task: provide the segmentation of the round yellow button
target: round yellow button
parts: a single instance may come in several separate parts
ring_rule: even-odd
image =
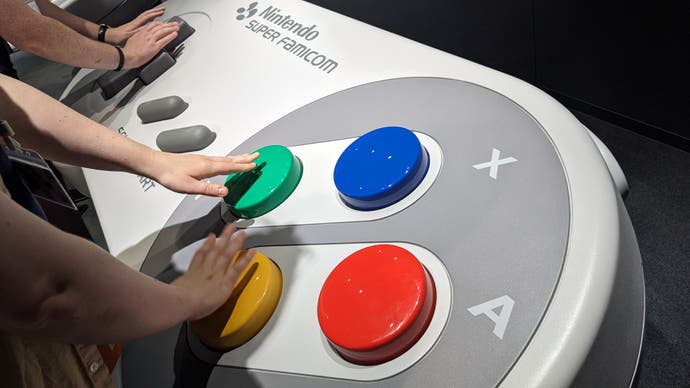
[[[225,351],[241,346],[255,336],[269,320],[276,308],[282,292],[282,273],[275,263],[260,252],[256,252],[255,256],[236,282],[231,296],[220,308],[210,315],[200,320],[190,322],[190,328],[199,338],[203,342],[210,347]],[[237,259],[239,252],[233,259],[233,261]]]

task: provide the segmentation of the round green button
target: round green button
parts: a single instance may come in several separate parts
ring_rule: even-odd
[[[297,186],[302,176],[302,163],[290,150],[283,146],[277,145],[269,145],[256,150],[260,154],[256,161],[256,168],[247,172],[234,173],[227,176],[225,184],[229,191],[224,200],[230,211],[237,217],[246,219],[258,217],[265,214],[279,206],[284,200],[288,198]]]

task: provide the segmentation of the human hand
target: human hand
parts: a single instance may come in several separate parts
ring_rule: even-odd
[[[106,42],[117,45],[119,45],[123,43],[144,26],[158,17],[163,15],[165,11],[164,7],[159,8],[150,9],[142,13],[134,19],[118,27],[112,27],[107,30],[106,35]]]
[[[151,22],[141,28],[128,39],[125,45],[122,49],[125,56],[124,69],[136,68],[146,63],[162,50],[162,48],[176,38],[180,26],[176,22],[171,23]]]
[[[233,262],[233,258],[240,250],[246,237],[245,231],[236,232],[234,225],[228,223],[217,240],[215,234],[210,234],[204,243],[194,256],[186,273],[181,276],[170,284],[182,288],[182,294],[185,300],[189,301],[191,309],[189,320],[197,320],[209,315],[225,303],[232,293],[235,283],[256,253],[252,250],[241,252]]]
[[[188,194],[200,194],[217,197],[223,197],[228,194],[228,189],[223,185],[213,184],[200,180],[206,178],[221,175],[226,175],[231,173],[251,170],[256,167],[255,160],[259,157],[258,153],[224,157],[215,157],[191,154],[178,154],[153,151],[149,161],[146,165],[145,175],[150,177],[164,186],[176,192]]]

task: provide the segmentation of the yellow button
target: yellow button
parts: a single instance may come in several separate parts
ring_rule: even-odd
[[[205,344],[213,348],[226,351],[240,346],[255,336],[269,320],[276,308],[282,292],[282,275],[280,270],[274,262],[260,252],[256,252],[255,256],[236,282],[232,293],[228,301],[212,314],[200,320],[190,322],[190,328]],[[239,253],[232,260],[237,260]]]

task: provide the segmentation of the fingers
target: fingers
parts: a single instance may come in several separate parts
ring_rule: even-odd
[[[198,175],[201,177],[208,177],[233,173],[238,172],[250,171],[256,167],[256,163],[252,162],[239,163],[235,162],[231,159],[227,158],[221,159],[213,159],[209,160],[213,163],[208,163],[208,166],[205,166],[205,171],[203,171]]]
[[[162,153],[158,155],[166,158],[170,158],[171,162],[163,165],[168,166],[181,166],[177,168],[166,168],[158,173],[153,174],[159,182],[170,189],[180,193],[221,197],[228,195],[228,189],[225,185],[212,183],[202,180],[210,177],[251,170],[256,167],[255,160],[259,157],[259,153],[248,154],[226,157],[214,157],[199,155],[180,155],[176,154],[170,155]]]
[[[142,30],[147,32],[149,33],[155,28],[159,27],[164,24],[161,22],[152,22],[147,24],[142,27]]]
[[[233,263],[233,259],[244,243],[246,238],[245,231],[239,231],[231,224],[225,227],[216,240],[216,235],[210,234],[196,253],[188,271],[172,283],[185,289],[185,293],[195,305],[188,317],[193,320],[206,316],[214,311],[227,300],[231,294],[235,284],[239,277],[246,268],[254,256],[254,251],[242,252]]]
[[[254,257],[257,251],[251,249],[242,253],[235,262],[228,266],[225,273],[226,277],[230,278],[234,277],[233,281],[243,272]]]
[[[176,38],[178,34],[177,30],[173,31],[173,32],[161,39],[157,42],[157,46],[161,49]]]
[[[223,163],[228,164],[228,163],[237,164],[249,164],[254,163],[257,158],[261,155],[257,152],[251,154],[247,153],[239,155],[221,157],[219,156],[214,156],[206,157],[215,162]]]
[[[236,227],[232,224],[227,224],[224,228],[221,234],[221,238],[225,238],[230,239],[230,238],[236,231]]]
[[[212,270],[217,274],[224,274],[227,272],[227,268],[236,265],[231,263],[232,260],[236,253],[241,250],[242,246],[244,243],[246,234],[243,231],[237,232],[235,228],[232,224],[228,224],[223,230],[216,246],[217,258],[213,264]]]
[[[214,157],[198,156],[201,162],[198,170],[191,175],[203,179],[203,178],[232,173],[237,172],[249,171],[256,167],[255,161],[259,155],[257,152],[252,154],[244,154],[236,156],[226,157]],[[217,197],[225,197],[228,193],[228,189],[225,185],[215,184],[204,181],[200,181],[195,178],[190,177],[187,192],[191,194],[200,194]]]
[[[141,13],[137,18],[138,19],[148,19],[153,15],[159,16],[163,14],[165,12],[165,8],[163,7],[159,7],[161,8],[155,8],[147,10]]]
[[[202,178],[238,172],[249,171],[255,168],[256,166],[255,160],[260,156],[257,152],[252,154],[244,154],[236,156],[222,157],[212,157],[200,156],[200,158],[204,158],[206,162],[201,168],[204,169],[195,175]]]
[[[175,191],[191,194],[200,195],[198,194],[214,197],[225,197],[229,192],[227,187],[223,185],[215,184],[205,181],[201,181],[190,177],[191,182],[186,187]],[[207,176],[216,175],[218,174],[210,174]]]
[[[218,192],[217,196],[220,197],[225,197],[229,192],[228,188],[224,186],[216,185],[218,190]]]
[[[147,10],[141,13],[137,18],[137,19],[142,20],[150,20],[156,17],[160,16],[165,13],[165,9],[166,8],[162,7],[160,8],[156,8]]]
[[[140,27],[160,16],[164,14],[165,10],[164,8],[159,8],[148,10],[139,15],[134,21],[129,24],[135,28]]]
[[[147,36],[151,37],[155,40],[159,40],[159,39],[172,31],[179,31],[179,24],[175,22],[166,23],[162,22],[154,21],[140,27],[140,31],[144,31]]]
[[[147,62],[157,54],[166,45],[176,37],[180,26],[176,23],[170,23],[152,22],[143,27],[136,33],[127,39],[127,42],[123,48],[125,55],[125,68],[135,68],[140,66]]]
[[[226,246],[223,248],[226,255],[234,256],[237,251],[241,250],[246,238],[246,233],[243,231],[234,231]]]
[[[139,15],[139,19],[140,18],[147,20],[150,20],[156,17],[163,15],[165,11],[165,7],[162,7],[158,8],[150,9],[146,11]]]
[[[151,36],[155,41],[159,41],[168,37],[172,34],[176,34],[179,29],[179,25],[176,23],[166,23],[155,26],[151,29]]]
[[[207,237],[202,246],[198,249],[193,258],[190,264],[190,269],[193,267],[202,266],[206,260],[205,259],[208,254],[214,247],[216,240],[215,234],[211,233]]]
[[[164,178],[158,180],[159,183],[176,192],[191,195],[203,195],[213,197],[223,197],[228,194],[228,190],[224,185],[216,184],[200,180],[185,173],[173,173],[175,174],[170,174]]]
[[[203,181],[196,181],[199,185],[199,190],[195,191],[199,194],[203,194],[209,196],[218,197],[222,197],[228,194],[228,189],[223,185],[213,184],[209,182]]]
[[[259,153],[255,152],[251,154],[244,154],[236,156],[231,156],[225,159],[230,159],[232,164],[235,171],[248,171],[256,167],[255,160],[259,157]]]
[[[152,25],[150,32],[156,36],[160,37],[161,36],[168,33],[172,30],[176,31],[180,29],[178,24],[173,22],[169,23],[153,22]],[[163,31],[162,35],[161,31]]]
[[[228,157],[233,160],[236,163],[250,163],[254,161],[259,157],[259,152],[255,152],[250,154],[246,153],[241,155],[232,156]]]

